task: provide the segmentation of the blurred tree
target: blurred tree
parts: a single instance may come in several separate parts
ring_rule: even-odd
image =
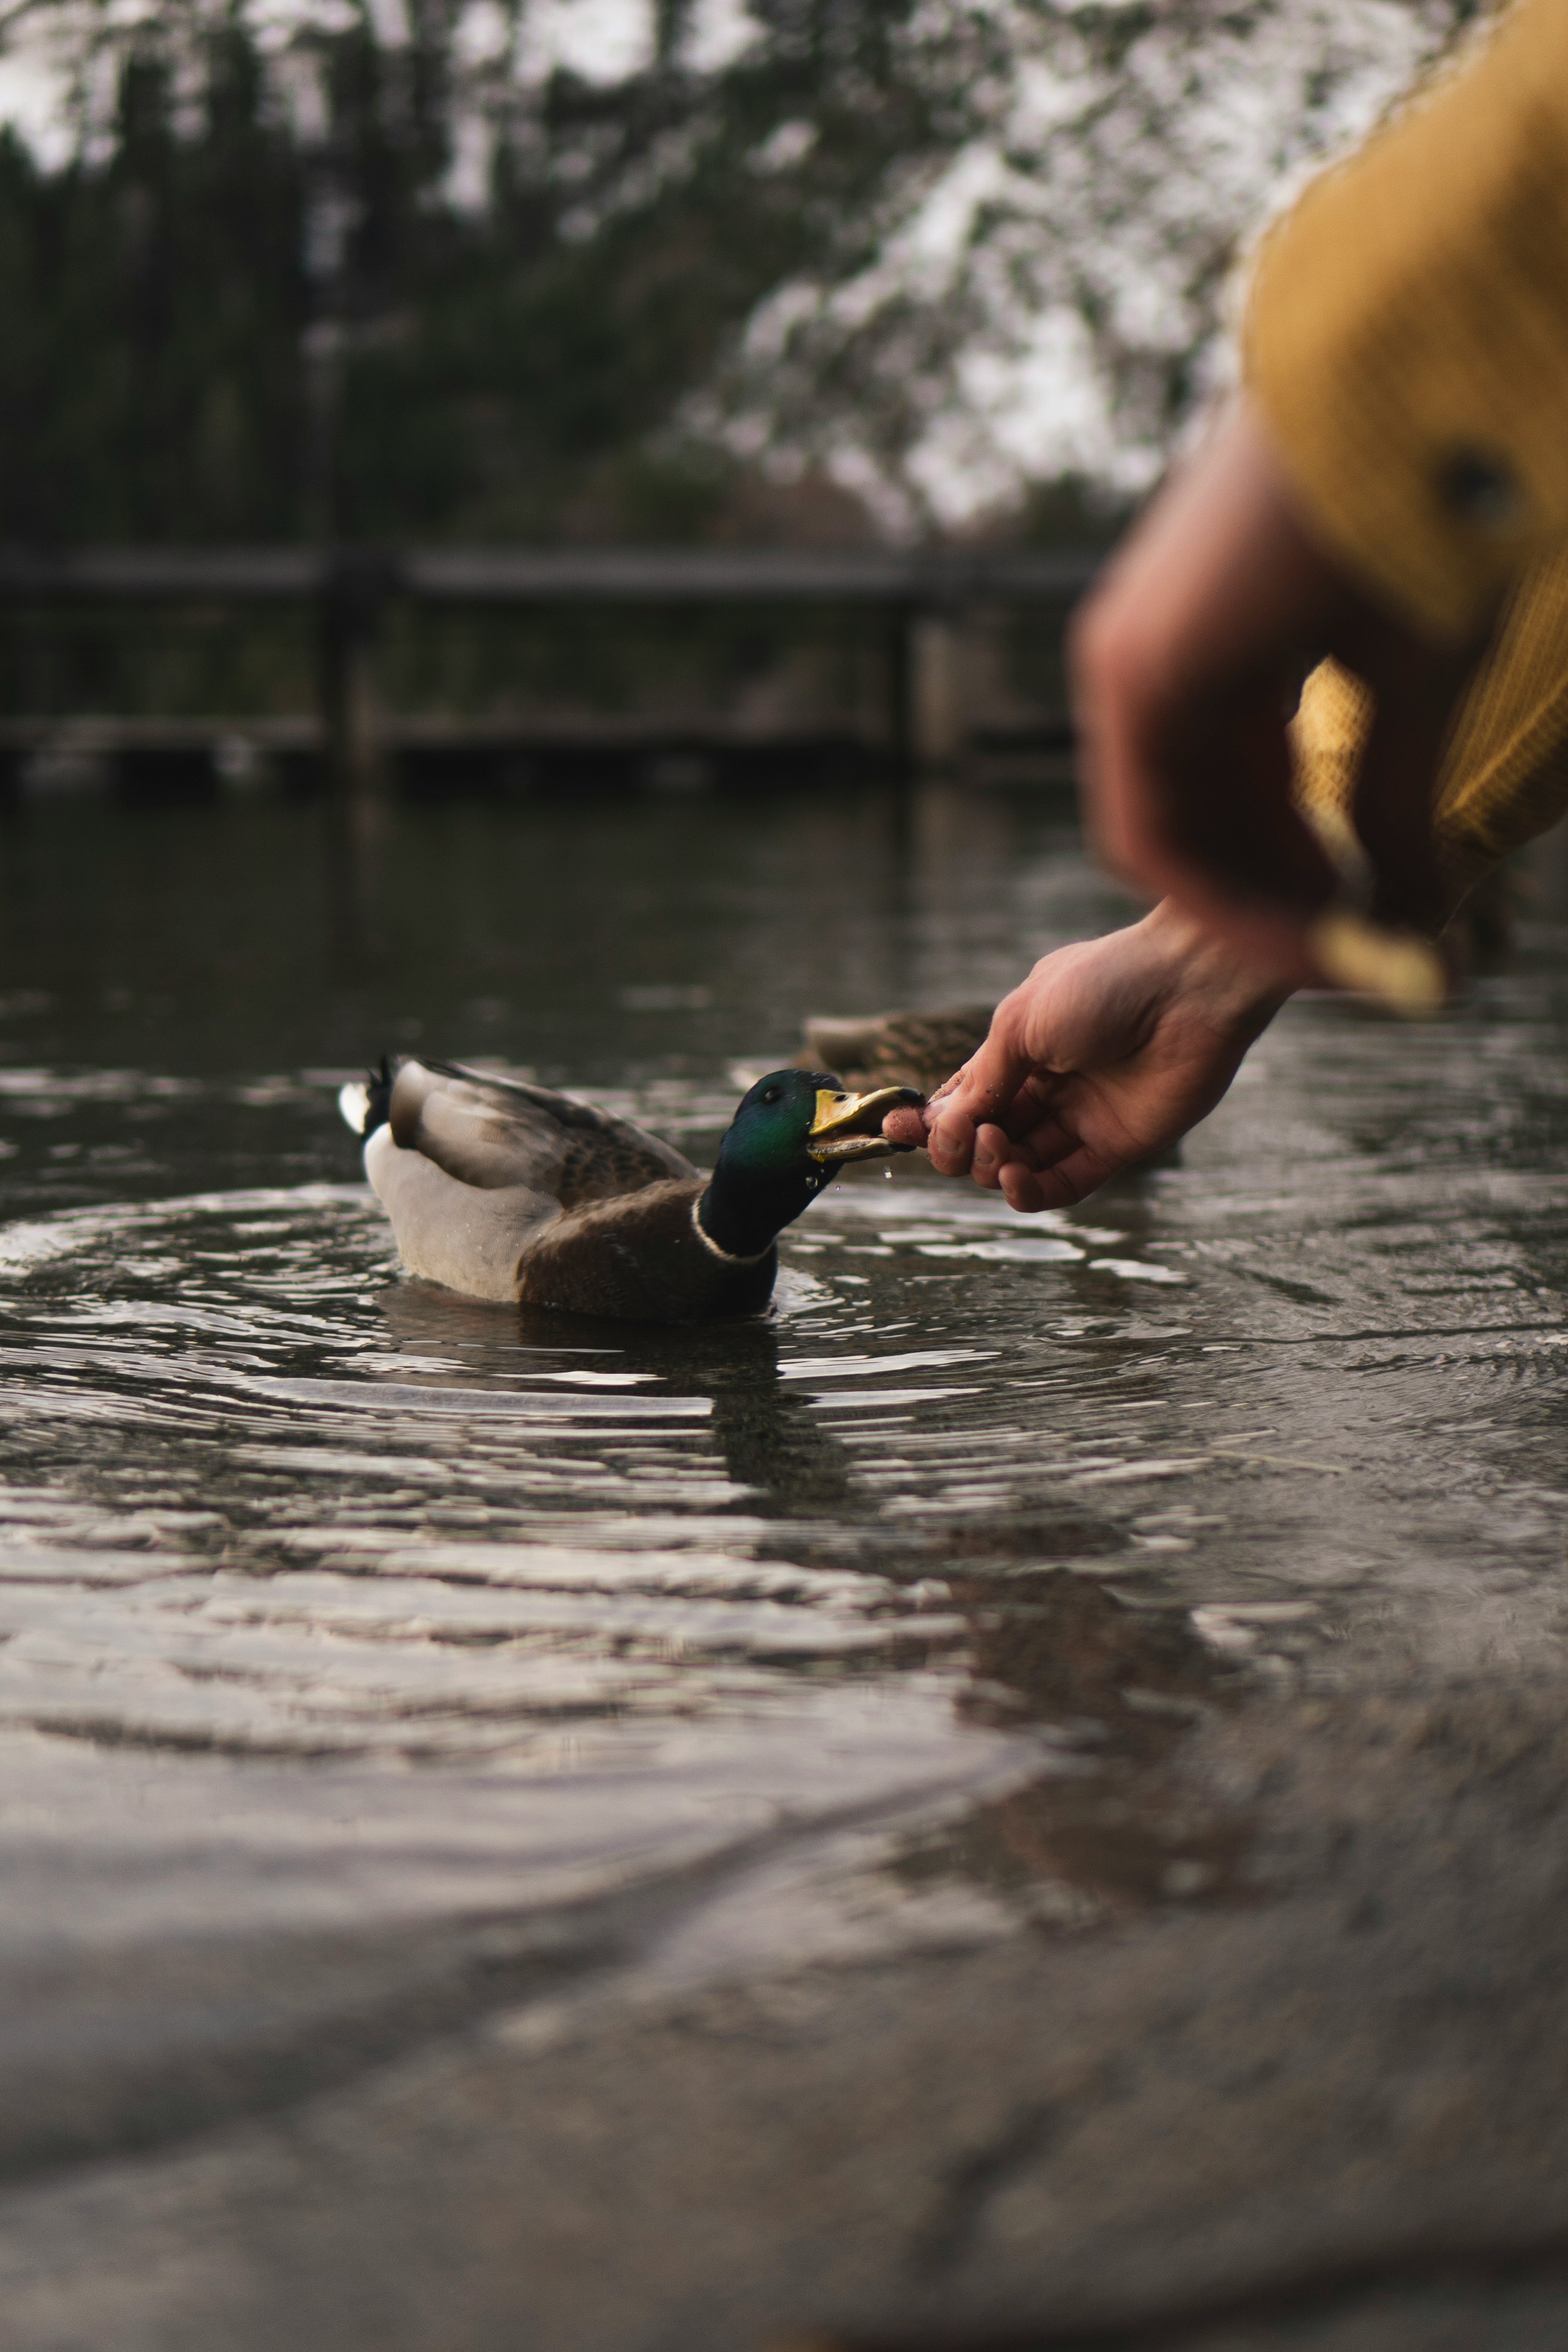
[[[1070,478],[1126,499],[1151,486],[1194,411],[1224,380],[1229,354],[1224,310],[1237,263],[1263,219],[1326,157],[1361,134],[1480,10],[1476,0],[939,0],[904,27],[902,78],[920,89],[942,136],[902,149],[876,189],[872,213],[825,228],[826,261],[778,281],[693,407],[693,418],[729,446],[766,451],[773,466],[830,461],[893,528],[937,528],[1026,506],[1033,485]]]
[[[1219,291],[1241,236],[1274,189],[1372,115],[1468,13],[1454,0],[633,0],[595,12],[605,54],[550,54],[562,0],[322,0],[289,21],[248,0],[153,0],[141,16],[108,0],[18,0],[0,29],[58,78],[57,152],[0,135],[0,423],[10,461],[0,482],[0,537],[17,540],[284,538],[321,531],[391,537],[664,537],[944,526],[1003,507],[1047,533],[1083,499],[1026,499],[1030,485],[1068,474],[1126,495],[1147,481],[1214,375]]]

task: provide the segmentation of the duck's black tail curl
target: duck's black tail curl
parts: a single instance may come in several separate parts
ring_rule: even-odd
[[[373,1066],[367,1076],[367,1100],[362,1135],[367,1139],[389,1118],[394,1076],[388,1055],[384,1053],[378,1065]]]

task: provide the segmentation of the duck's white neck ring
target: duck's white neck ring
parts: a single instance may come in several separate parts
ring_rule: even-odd
[[[731,1265],[755,1265],[768,1256],[773,1245],[771,1242],[762,1252],[747,1255],[732,1253],[723,1248],[705,1229],[700,1214],[702,1194],[693,1201],[690,1213],[693,1228],[704,1247],[718,1259]]]

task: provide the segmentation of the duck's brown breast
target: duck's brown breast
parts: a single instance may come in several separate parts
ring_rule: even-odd
[[[693,1213],[705,1181],[665,1181],[572,1212],[546,1228],[519,1259],[517,1296],[526,1303],[564,1311],[641,1320],[679,1321],[732,1318],[759,1312],[770,1299],[778,1265],[774,1248],[755,1260],[728,1260],[707,1244],[695,1228]]]

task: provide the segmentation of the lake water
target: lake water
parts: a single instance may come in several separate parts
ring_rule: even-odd
[[[1028,1221],[912,1160],[846,1176],[790,1231],[774,1315],[748,1328],[636,1331],[478,1306],[402,1281],[334,1091],[384,1045],[496,1062],[632,1112],[703,1160],[751,1070],[789,1059],[805,1013],[984,999],[1045,949],[1120,915],[1049,796],[931,793],[901,814],[871,793],[406,810],[389,841],[376,954],[354,965],[333,950],[316,814],[267,803],[136,814],[76,802],[27,811],[5,842],[0,976],[0,1861],[3,2063],[37,2091],[0,2130],[0,2162],[15,2167],[166,2128],[237,2095],[236,2051],[328,2053],[347,1986],[376,1986],[381,2024],[344,2064],[498,2001],[612,1997],[732,1968],[985,1937],[1024,1916],[1061,1934],[1130,1905],[1226,1899],[1247,1868],[1237,1827],[1171,1799],[1163,1768],[1190,1721],[1310,1682],[1533,1659],[1568,1629],[1562,1412],[1568,1357],[1568,931],[1538,898],[1513,972],[1420,1029],[1326,1001],[1291,1006],[1184,1156],[1059,1217]]]

